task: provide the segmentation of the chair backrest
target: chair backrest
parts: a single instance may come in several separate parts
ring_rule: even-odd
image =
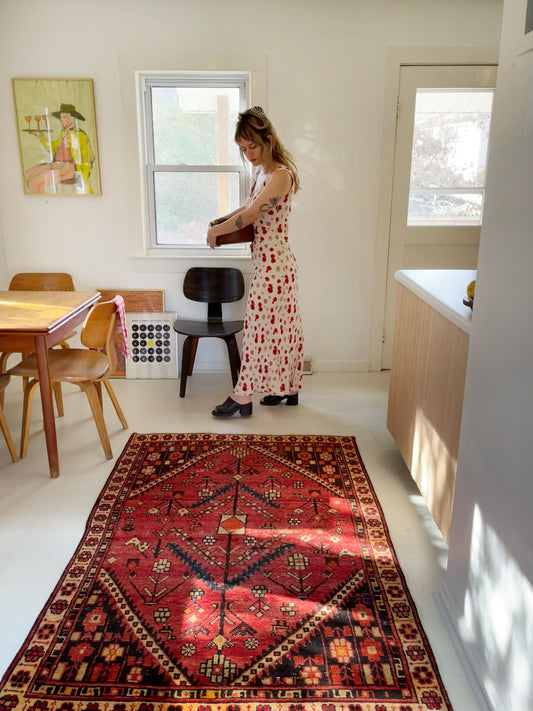
[[[115,371],[117,363],[114,342],[114,329],[116,317],[116,304],[112,301],[108,301],[95,304],[85,319],[82,329],[80,339],[82,344],[87,348],[105,352],[109,362],[109,368],[108,373],[111,374]]]
[[[244,293],[244,279],[241,271],[235,268],[215,267],[196,267],[188,270],[185,276],[183,287],[183,291],[186,297],[195,301],[207,303],[227,303],[239,301]]]
[[[188,270],[185,276],[183,287],[183,292],[186,297],[191,300],[208,304],[208,320],[221,320],[222,316],[221,304],[240,301],[244,294],[244,279],[241,271],[235,268],[217,267],[195,267]]]
[[[72,277],[69,273],[18,273],[12,277],[8,290],[27,291],[74,291],[75,289]]]

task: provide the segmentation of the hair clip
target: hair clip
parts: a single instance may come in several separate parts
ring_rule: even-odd
[[[259,116],[265,119],[267,119],[267,117],[262,107],[260,106],[254,106],[249,109]]]

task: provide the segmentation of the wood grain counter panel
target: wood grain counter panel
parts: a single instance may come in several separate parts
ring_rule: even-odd
[[[443,536],[448,541],[452,511],[464,389],[469,341],[469,335],[439,313],[399,283],[387,421],[387,425]]]

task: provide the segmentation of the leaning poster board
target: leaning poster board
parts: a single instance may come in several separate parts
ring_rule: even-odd
[[[117,295],[121,295],[124,300],[126,313],[132,312],[137,313],[155,312],[159,313],[164,312],[164,290],[135,290],[113,289],[98,289],[101,295],[101,300],[105,301],[113,299]],[[117,357],[117,367],[113,377],[125,377],[126,373],[126,369],[125,358],[123,352],[122,331],[120,323],[117,318],[115,329],[115,345]]]

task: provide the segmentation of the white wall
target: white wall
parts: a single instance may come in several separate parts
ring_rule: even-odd
[[[533,263],[533,31],[524,37],[526,0],[505,0],[505,4],[487,186],[487,209],[482,230],[467,374],[447,575],[440,595],[450,626],[471,663],[478,684],[493,711],[522,711],[533,708],[533,464],[533,332],[531,270]]]
[[[269,0],[93,0],[84,4],[65,0],[2,0],[0,7],[0,129],[3,140],[3,165],[0,174],[0,217],[3,223],[8,274],[22,270],[64,270],[72,273],[79,288],[165,288],[167,309],[184,311],[180,285],[188,264],[182,260],[150,261],[129,258],[140,229],[138,203],[130,167],[137,151],[136,137],[130,134],[132,115],[123,115],[130,99],[122,71],[132,57],[167,58],[173,69],[190,69],[180,63],[184,55],[216,68],[236,55],[253,57],[266,67],[266,107],[284,141],[293,152],[300,167],[303,188],[295,201],[291,225],[291,240],[300,264],[302,305],[307,354],[313,356],[316,370],[368,370],[375,272],[378,189],[387,51],[391,47],[498,47],[502,0]],[[94,82],[103,195],[99,197],[23,196],[11,86],[12,77],[91,77]],[[220,350],[199,357],[225,368],[225,354]]]

